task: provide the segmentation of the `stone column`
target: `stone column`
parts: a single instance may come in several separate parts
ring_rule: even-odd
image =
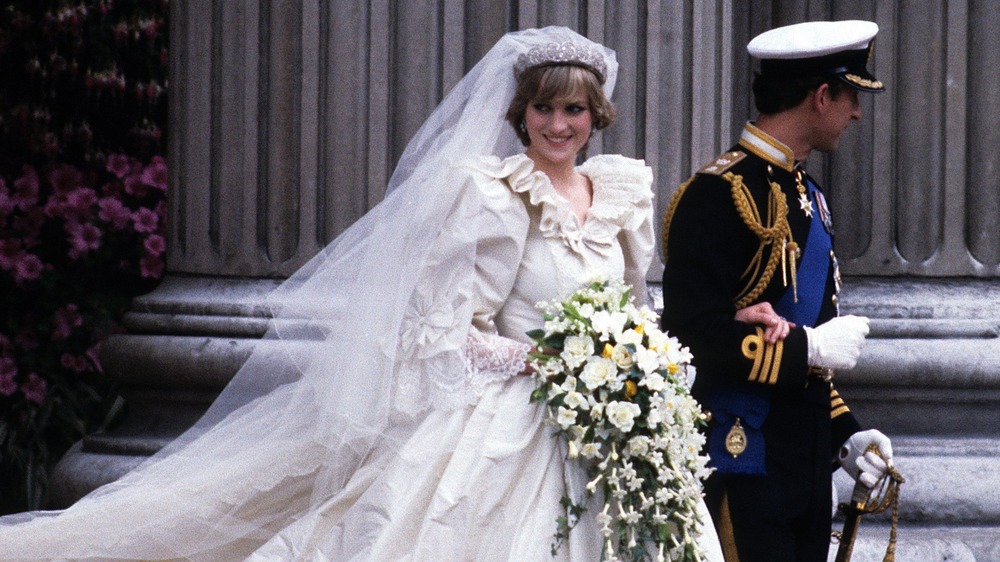
[[[65,506],[92,489],[117,478],[192,424],[246,359],[268,325],[264,296],[381,199],[393,166],[411,136],[443,96],[507,30],[550,25],[566,25],[617,50],[621,68],[614,99],[619,109],[618,125],[590,142],[593,152],[614,152],[645,159],[657,173],[658,204],[663,207],[690,167],[712,156],[729,137],[730,87],[719,87],[716,78],[729,72],[732,33],[718,22],[733,15],[732,0],[674,2],[553,0],[495,2],[491,0],[276,0],[214,1],[172,0],[170,6],[169,230],[167,276],[156,291],[136,299],[124,322],[129,333],[109,339],[102,356],[106,372],[120,381],[129,407],[124,424],[105,434],[88,436],[61,461],[53,478],[53,507]],[[689,100],[700,101],[692,113]],[[658,267],[649,276],[658,280]]]
[[[108,339],[102,357],[106,372],[120,382],[128,407],[124,423],[110,432],[86,437],[61,461],[53,477],[52,502],[58,508],[128,471],[192,424],[244,362],[269,323],[264,297],[287,276],[381,198],[396,147],[389,140],[414,132],[408,120],[389,121],[397,93],[389,91],[391,71],[386,6],[373,2],[274,1],[208,2],[179,0],[170,4],[171,59],[169,144],[170,190],[168,273],[159,288],[137,299],[123,321],[128,333]],[[410,85],[414,91],[430,90],[426,100],[409,100],[413,120],[423,118],[440,88],[421,82],[423,74]],[[439,56],[417,50],[414,58]]]

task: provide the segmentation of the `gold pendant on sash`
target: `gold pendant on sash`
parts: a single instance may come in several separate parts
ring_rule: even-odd
[[[738,417],[726,437],[725,442],[726,449],[735,459],[746,450],[747,444],[747,437]]]

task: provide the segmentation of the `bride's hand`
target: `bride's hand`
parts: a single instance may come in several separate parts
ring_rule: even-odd
[[[744,308],[738,311],[735,316],[735,320],[749,324],[765,326],[765,342],[773,344],[787,336],[791,328],[795,327],[795,324],[788,321],[776,313],[769,302],[762,302]]]
[[[536,371],[529,361],[526,359],[524,363],[524,369],[518,374],[523,375],[533,375]],[[559,351],[553,348],[546,347],[541,349],[541,352],[546,355],[554,356],[559,355]]]

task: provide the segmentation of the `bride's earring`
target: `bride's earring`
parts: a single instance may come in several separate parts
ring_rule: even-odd
[[[525,121],[522,119],[519,125],[519,128],[520,132],[525,133],[527,132],[526,129]]]

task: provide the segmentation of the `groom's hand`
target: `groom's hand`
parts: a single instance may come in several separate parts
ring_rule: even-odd
[[[753,325],[760,325],[765,327],[765,342],[772,344],[787,337],[791,328],[795,327],[795,324],[789,322],[775,312],[772,306],[769,302],[761,302],[738,310],[734,318],[738,321]]]

